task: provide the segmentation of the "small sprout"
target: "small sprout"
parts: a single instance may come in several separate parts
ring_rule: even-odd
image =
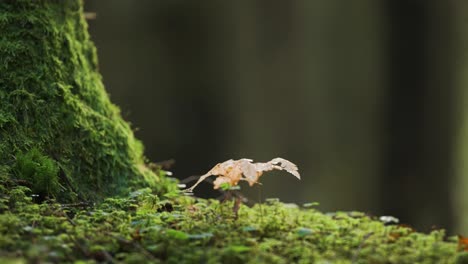
[[[218,164],[205,174],[201,176],[199,180],[191,187],[185,190],[187,192],[192,192],[196,186],[210,176],[218,176],[214,182],[214,189],[218,189],[227,184],[231,186],[235,186],[242,180],[248,182],[250,186],[257,184],[260,176],[266,171],[279,170],[284,170],[290,173],[300,180],[300,175],[297,166],[293,163],[287,160],[280,158],[275,158],[268,162],[264,163],[252,163],[253,160],[248,159],[230,160]]]
[[[222,183],[220,186],[220,189],[224,191],[228,191],[231,187],[231,186],[228,182],[224,182],[226,183]]]
[[[220,189],[223,191],[237,191],[241,189],[242,188],[238,185],[234,186],[232,186],[228,183],[224,183],[220,185]]]

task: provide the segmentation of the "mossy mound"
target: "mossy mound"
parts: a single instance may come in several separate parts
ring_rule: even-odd
[[[3,171],[20,180],[29,181],[32,188],[38,195],[55,197],[61,200],[76,200],[77,195],[86,200],[93,200],[122,193],[129,188],[149,184],[158,192],[163,192],[172,185],[166,182],[162,176],[158,177],[144,166],[143,149],[142,144],[136,140],[130,127],[121,117],[118,108],[111,103],[104,89],[98,69],[96,50],[87,32],[87,26],[83,16],[82,1],[78,0],[61,1],[57,0],[32,1],[28,0],[0,1],[0,164],[4,165]]]
[[[7,184],[8,189],[2,188],[0,198],[0,261],[17,261],[11,263],[93,263],[97,262],[118,263],[376,263],[397,264],[432,263],[468,263],[468,255],[458,250],[457,237],[446,237],[441,229],[428,234],[417,233],[407,227],[388,226],[364,214],[356,212],[350,213],[323,214],[312,208],[301,208],[271,200],[267,203],[250,207],[241,204],[236,214],[232,201],[222,202],[181,196],[177,193],[170,193],[165,196],[154,196],[149,189],[138,190],[123,198],[108,198],[97,206],[83,208],[78,204],[60,204],[50,201],[40,204],[32,203],[29,188]]]

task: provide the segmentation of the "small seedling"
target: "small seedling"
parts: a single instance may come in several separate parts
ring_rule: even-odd
[[[250,159],[245,159],[233,160],[231,159],[216,165],[208,172],[200,177],[198,181],[191,187],[185,190],[185,192],[192,192],[196,186],[197,186],[209,176],[218,176],[214,182],[214,189],[224,188],[227,186],[234,187],[241,181],[247,181],[251,187],[258,182],[260,176],[266,171],[279,170],[284,170],[295,176],[296,178],[301,179],[298,171],[298,167],[293,163],[287,160],[280,158],[275,158],[268,162],[264,163],[251,163],[254,161]]]

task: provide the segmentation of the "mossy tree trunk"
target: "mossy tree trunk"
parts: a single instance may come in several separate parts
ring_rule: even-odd
[[[87,25],[84,19],[81,0],[45,0],[41,1],[19,0],[0,2],[0,115],[0,161],[2,173],[31,185],[33,191],[42,196],[51,196],[63,200],[74,200],[78,197],[94,200],[104,196],[122,193],[130,186],[150,184],[161,191],[168,185],[144,166],[143,149],[142,144],[134,138],[131,128],[121,117],[118,108],[110,102],[104,89],[98,69],[96,50],[87,32]]]

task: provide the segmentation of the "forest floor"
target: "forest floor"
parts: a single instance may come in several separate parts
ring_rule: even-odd
[[[61,204],[51,200],[37,202],[29,189],[3,177],[0,187],[0,263],[222,263],[416,263],[468,263],[468,247],[460,237],[446,237],[443,230],[435,230],[428,234],[419,233],[409,227],[395,224],[387,224],[375,218],[359,212],[340,212],[324,214],[315,209],[315,203],[302,205],[286,204],[276,199],[269,199],[263,204],[247,206],[235,198],[222,201],[190,197],[174,192],[161,196],[154,195],[150,189],[140,189],[124,197],[108,198],[97,204]]]

